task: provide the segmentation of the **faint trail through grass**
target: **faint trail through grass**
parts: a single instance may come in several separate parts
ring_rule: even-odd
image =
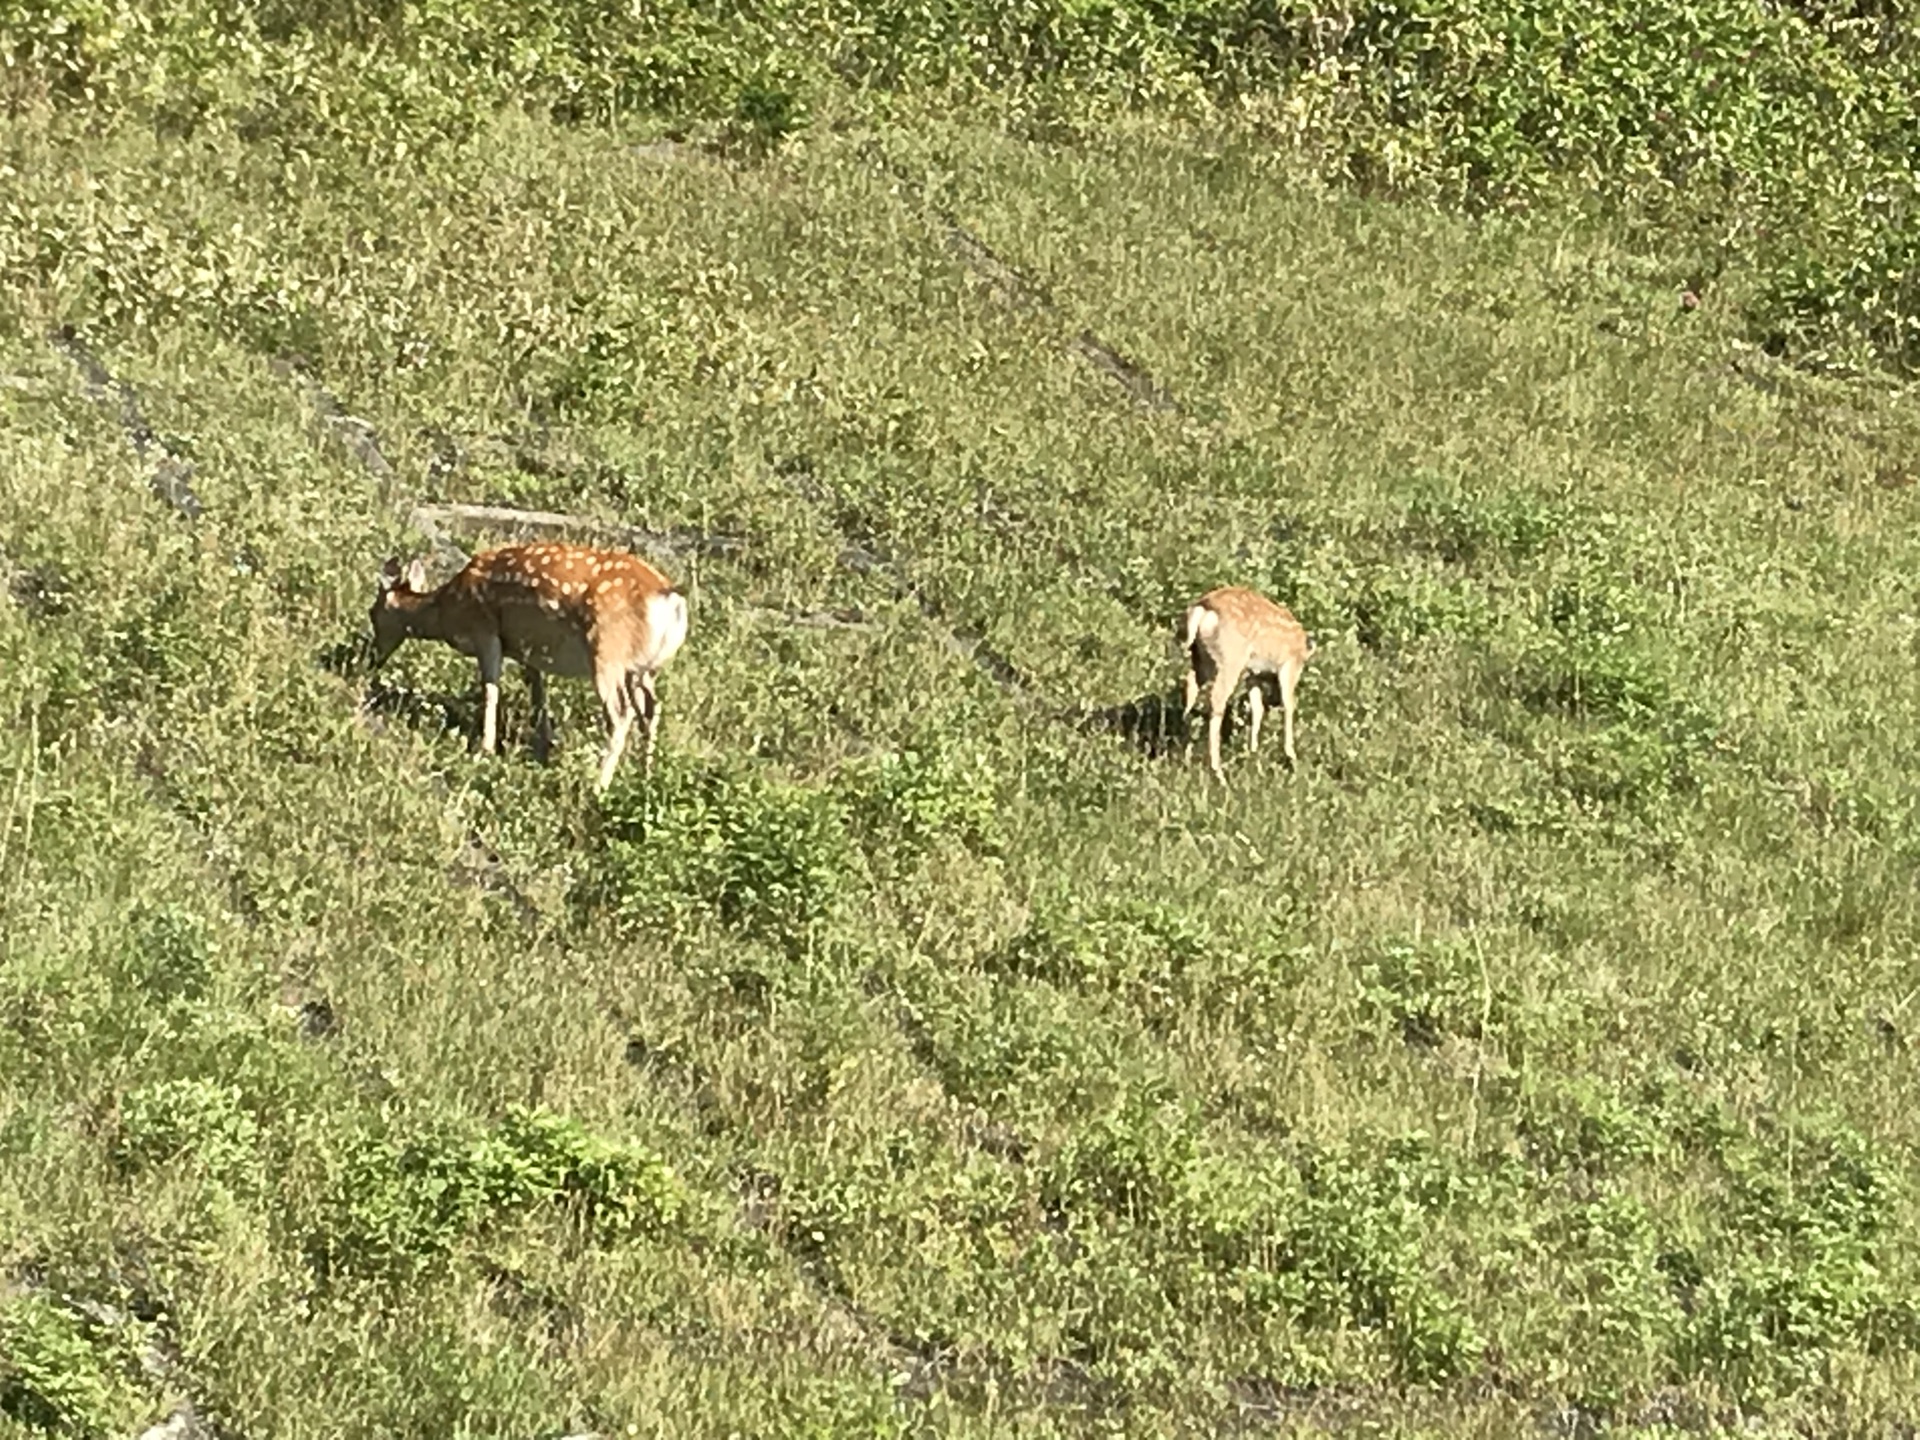
[[[191,462],[181,460],[147,421],[133,387],[115,378],[71,326],[62,326],[50,335],[50,343],[68,357],[79,371],[90,399],[115,405],[119,424],[136,455],[150,466],[149,485],[153,493],[190,521],[199,519],[206,509],[189,484],[195,469]]]
[[[922,209],[943,232],[949,249],[966,267],[989,282],[1006,302],[1062,318],[1059,307],[1046,288],[999,254],[948,210],[924,199],[927,185],[901,162],[887,155],[880,143],[868,142],[861,153],[883,174],[895,180],[904,199]],[[1091,327],[1073,330],[1063,344],[1121,386],[1135,402],[1150,410],[1180,414],[1184,408],[1144,366],[1101,338]]]

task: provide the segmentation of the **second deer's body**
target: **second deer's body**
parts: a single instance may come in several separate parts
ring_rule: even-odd
[[[403,570],[396,559],[386,563],[372,612],[376,669],[408,638],[437,639],[476,659],[485,690],[482,750],[497,750],[499,692],[504,660],[512,658],[526,671],[533,705],[547,733],[545,674],[592,678],[612,728],[597,780],[602,790],[612,781],[635,717],[645,725],[645,767],[651,767],[659,716],[654,678],[684,643],[688,627],[687,601],[659,571],[631,553],[555,543],[504,546],[479,555],[443,586],[429,589],[421,560]]]
[[[1221,757],[1221,734],[1224,715],[1243,675],[1254,677],[1249,693],[1250,748],[1257,749],[1265,706],[1264,683],[1269,677],[1277,682],[1285,726],[1284,749],[1290,763],[1295,760],[1294,735],[1295,699],[1298,680],[1316,647],[1289,610],[1246,588],[1225,585],[1209,592],[1187,610],[1184,620],[1184,637],[1191,667],[1186,682],[1185,710],[1191,714],[1205,686],[1209,705],[1208,743],[1210,768],[1224,781]]]

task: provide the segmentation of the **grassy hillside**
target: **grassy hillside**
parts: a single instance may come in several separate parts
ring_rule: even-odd
[[[763,161],[508,114],[434,152],[290,161],[236,127],[178,136],[37,113],[9,123],[1,165],[19,229],[0,326],[0,663],[7,678],[0,738],[0,1434],[135,1434],[186,1400],[219,1436],[1270,1433],[1901,1433],[1918,1420],[1915,996],[1916,428],[1897,392],[1807,378],[1745,348],[1738,293],[1682,307],[1689,272],[1593,223],[1449,217],[1321,189],[1263,147],[1139,121],[1056,144],[901,105],[891,122],[818,122]],[[534,762],[523,687],[509,677],[506,757],[470,757],[476,686],[467,661],[415,647],[372,684],[355,658],[375,574],[422,500],[534,506],[652,530],[695,606],[691,641],[665,677],[661,771],[591,796],[596,710],[584,685],[556,685],[561,752]],[[1299,772],[1232,742],[1224,796],[1166,726],[1175,614],[1219,581],[1254,583],[1291,602],[1321,644],[1302,691]],[[66,322],[126,391],[100,390],[49,332]]]
[[[763,150],[849,107],[871,116],[912,115],[931,98],[1020,135],[1052,142],[1100,134],[1123,116],[1212,126],[1336,185],[1483,212],[1578,207],[1653,226],[1656,245],[1699,289],[1735,275],[1748,337],[1808,368],[1920,372],[1920,31],[1897,0],[1686,0],[1653,13],[1637,0],[926,0],[656,0],[634,5],[545,0],[0,0],[0,111],[11,117],[52,107],[99,129],[131,124],[182,141],[241,134],[260,164],[304,173],[342,157],[418,167],[443,145],[470,140],[503,105],[567,126],[653,122],[745,154]],[[0,235],[0,271],[59,269],[64,236],[13,210],[18,236]],[[227,298],[256,327],[303,308],[301,296],[241,292]]]

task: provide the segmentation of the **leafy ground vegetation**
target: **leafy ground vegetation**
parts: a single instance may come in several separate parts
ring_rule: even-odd
[[[1915,1207],[1920,800],[1907,774],[1920,643],[1907,182],[1915,44],[1899,11],[1756,8],[1352,7],[649,8],[620,22],[560,6],[45,5],[0,6],[8,117],[0,134],[0,796],[0,1435],[131,1435],[167,1416],[215,1435],[1543,1433],[1907,1434],[1920,1418],[1920,1214]],[[694,600],[693,638],[667,674],[661,766],[592,795],[595,702],[556,684],[561,750],[543,766],[512,682],[506,757],[476,762],[469,663],[416,648],[371,683],[359,647],[374,573],[446,501],[560,510],[642,530]],[[1211,789],[1174,715],[1173,617],[1203,587],[1233,579],[1288,599],[1321,645],[1302,691],[1301,768],[1230,747],[1231,790]]]

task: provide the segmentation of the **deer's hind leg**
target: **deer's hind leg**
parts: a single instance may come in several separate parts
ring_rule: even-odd
[[[1208,731],[1209,761],[1212,773],[1224,783],[1225,779],[1221,756],[1222,729],[1225,716],[1235,690],[1241,677],[1239,668],[1220,668],[1213,676],[1209,696],[1209,718]]]
[[[628,677],[624,670],[598,663],[595,677],[596,687],[609,721],[610,732],[606,750],[598,773],[597,788],[603,791],[610,785],[624,751],[634,716],[634,702],[628,688]]]
[[[1300,661],[1289,661],[1280,668],[1279,678],[1284,720],[1284,750],[1290,765],[1297,764],[1294,741],[1297,685],[1304,667]]]
[[[627,693],[631,707],[641,718],[644,728],[643,773],[650,773],[653,763],[660,717],[660,705],[655,688],[655,673],[643,668],[637,668],[627,673]]]
[[[1190,717],[1198,704],[1203,686],[1211,690],[1217,668],[1213,656],[1197,642],[1189,649],[1189,666],[1184,682],[1183,720]],[[1189,727],[1186,751],[1191,754],[1194,738]]]
[[[553,737],[552,722],[544,673],[528,666],[525,671],[531,704],[535,720],[534,748],[536,757],[544,764],[551,758]]]

